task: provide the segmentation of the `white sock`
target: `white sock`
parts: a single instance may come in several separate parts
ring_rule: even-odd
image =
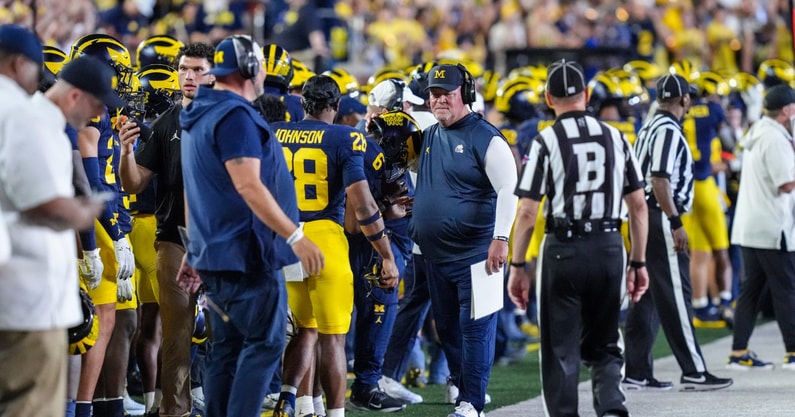
[[[304,416],[305,415],[313,415],[315,412],[312,397],[308,395],[304,396],[297,397],[296,402],[296,408],[295,406],[296,415]]]
[[[321,396],[313,397],[313,401],[314,409],[316,414],[322,416],[326,414],[325,406],[324,406],[322,394]]]
[[[692,307],[695,308],[702,308],[707,307],[709,302],[708,297],[704,296],[706,297],[702,297],[694,298],[692,301]]]
[[[150,392],[145,392],[143,395],[145,410],[146,413],[150,412],[153,408],[155,393],[154,391]]]
[[[288,392],[294,395],[298,394],[297,393],[297,388],[293,386],[289,385],[283,384],[281,388],[281,392]]]
[[[154,393],[154,397],[152,405],[152,409],[155,410],[159,409],[160,404],[162,400],[162,390],[156,388]]]
[[[732,296],[732,292],[727,290],[728,291],[721,291],[720,294],[720,299],[723,301],[727,302],[727,303],[731,301],[733,297]]]
[[[344,417],[345,415],[345,410],[344,408],[341,408],[337,409],[331,409],[327,410],[327,417]]]
[[[201,399],[203,401],[204,398],[203,389],[200,385],[199,387],[193,388],[191,390],[192,397]]]

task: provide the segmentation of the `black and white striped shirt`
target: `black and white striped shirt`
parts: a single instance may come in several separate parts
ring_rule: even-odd
[[[651,181],[652,177],[669,178],[672,196],[677,209],[687,213],[692,206],[694,177],[693,170],[693,159],[687,141],[682,132],[681,126],[677,120],[670,112],[658,110],[656,114],[648,121],[644,125],[639,133],[635,145],[635,154],[640,164],[646,183],[645,191],[648,196],[653,195]]]
[[[625,136],[615,128],[601,122],[585,111],[575,111],[562,114],[553,125],[542,130],[531,143],[516,191],[517,196],[539,200],[546,194],[545,218],[589,219],[615,219],[621,216],[621,200],[624,195],[637,189],[643,188],[643,182],[639,165]]]

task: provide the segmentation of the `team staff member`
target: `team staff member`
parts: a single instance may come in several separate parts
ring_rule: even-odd
[[[383,259],[382,276],[378,283],[383,289],[397,286],[398,272],[381,215],[369,189],[363,167],[363,154],[366,150],[366,142],[364,134],[348,126],[333,125],[340,99],[340,90],[333,78],[323,75],[317,75],[310,78],[303,87],[303,106],[307,116],[302,121],[274,123],[273,129],[284,150],[284,155],[295,179],[295,188],[300,216],[306,235],[322,243],[324,255],[334,261],[327,263],[325,268],[302,279],[287,282],[290,308],[295,317],[298,335],[292,339],[285,352],[282,391],[273,415],[279,417],[292,416],[295,408],[296,392],[301,396],[313,395],[311,390],[298,392],[298,387],[314,360],[316,342],[322,351],[317,371],[327,396],[327,417],[340,417],[344,415],[346,383],[345,336],[350,326],[353,303],[353,277],[348,256],[348,244],[343,229],[343,215],[347,198],[363,234]]]
[[[275,272],[274,235],[284,236],[309,273],[316,273],[323,267],[323,256],[316,245],[303,237],[302,230],[280,208],[277,198],[296,198],[284,190],[268,188],[280,175],[288,175],[285,165],[279,163],[282,155],[269,149],[274,143],[269,127],[250,103],[260,94],[264,77],[261,51],[257,44],[246,36],[232,36],[223,40],[214,51],[214,68],[208,73],[216,77],[215,88],[200,88],[193,102],[179,115],[183,131],[181,145],[182,165],[189,227],[186,257],[178,276],[181,285],[192,295],[202,282],[208,298],[224,309],[224,316],[214,309],[210,315],[213,347],[208,354],[205,384],[206,413],[212,415],[257,416],[276,364],[284,349],[287,307],[284,280]]]
[[[104,202],[75,197],[72,182],[73,165],[65,130],[67,122],[80,128],[104,110],[104,103],[112,104],[118,101],[111,88],[112,70],[108,67],[101,67],[89,58],[73,61],[64,68],[62,78],[44,95],[37,93],[31,101],[30,94],[35,93],[42,61],[42,46],[33,32],[19,25],[0,25],[0,126],[0,212],[4,213],[0,221],[8,230],[9,256],[0,267],[0,414],[10,416],[55,416],[64,414],[67,380],[67,328],[81,322],[82,317],[78,292],[78,277],[74,262],[76,249],[74,229],[84,229],[92,225],[104,206]],[[90,85],[69,83],[81,79],[91,81]]]
[[[795,230],[792,212],[792,191],[795,187],[795,153],[792,146],[793,136],[792,120],[795,115],[795,91],[786,84],[770,88],[764,97],[765,116],[753,126],[739,144],[743,149],[743,174],[740,186],[731,242],[741,246],[744,271],[741,291],[737,303],[732,351],[728,361],[728,367],[738,369],[759,369],[772,368],[774,364],[757,359],[753,353],[748,351],[748,342],[755,325],[760,297],[765,287],[769,286],[776,317],[784,340],[786,354],[782,368],[795,370],[795,269]]]
[[[157,174],[156,203],[155,214],[157,221],[155,248],[157,255],[157,271],[162,332],[160,382],[162,393],[162,403],[159,395],[144,395],[147,411],[159,409],[160,416],[182,416],[191,411],[190,344],[194,323],[195,299],[178,286],[176,278],[185,250],[177,228],[185,225],[184,194],[180,146],[181,132],[179,117],[183,109],[192,102],[200,85],[211,84],[214,78],[209,72],[213,64],[214,48],[205,43],[191,43],[181,48],[177,56],[177,69],[182,101],[161,115],[151,126],[153,132],[149,139],[142,142],[133,154],[133,146],[141,130],[132,123],[126,123],[121,129],[119,135],[122,142],[120,173],[123,188],[130,193],[137,193],[145,188]]]
[[[547,230],[540,256],[538,276],[540,280],[539,315],[541,358],[542,393],[547,416],[576,415],[580,359],[594,368],[593,393],[596,415],[628,416],[621,387],[621,370],[623,363],[619,341],[618,320],[626,273],[626,289],[632,301],[637,302],[648,288],[648,277],[645,267],[645,245],[647,237],[647,212],[640,169],[626,137],[617,129],[599,121],[586,111],[587,95],[582,67],[577,62],[561,60],[548,67],[546,99],[558,117],[553,125],[542,130],[531,144],[516,192],[520,199],[511,259],[523,260],[532,235],[541,198],[547,196],[545,215]],[[523,309],[527,306],[532,279],[526,270],[524,261],[512,261],[508,286],[512,300]],[[629,209],[632,243],[628,268],[624,270],[626,253],[620,231],[622,197]],[[582,329],[580,333],[570,329]]]
[[[635,152],[646,182],[645,190],[649,215],[649,238],[646,252],[650,282],[651,297],[645,297],[630,307],[626,324],[626,386],[636,389],[671,389],[672,383],[654,380],[651,351],[660,323],[683,373],[680,381],[682,390],[691,391],[715,390],[730,386],[733,380],[716,377],[708,372],[692,325],[691,286],[689,274],[688,237],[679,216],[691,209],[693,194],[693,159],[679,122],[690,107],[689,83],[680,75],[666,75],[657,81],[658,110],[644,125],[635,144]]]
[[[470,266],[486,260],[486,273],[493,275],[496,285],[503,285],[502,269],[508,254],[508,237],[514,218],[517,200],[512,192],[516,184],[517,173],[509,145],[497,129],[468,107],[475,101],[475,86],[471,75],[462,64],[434,66],[429,73],[430,108],[438,122],[424,131],[410,232],[425,256],[434,317],[451,372],[449,384],[459,387],[454,417],[477,417],[484,407],[487,387],[494,356],[497,315],[493,313],[478,319],[471,319],[472,288]]]

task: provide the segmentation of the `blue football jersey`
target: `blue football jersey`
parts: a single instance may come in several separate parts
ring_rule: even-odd
[[[684,134],[690,147],[694,163],[694,176],[695,180],[703,180],[712,175],[711,157],[712,151],[712,140],[718,137],[718,130],[720,126],[725,120],[725,113],[721,105],[713,102],[700,101],[691,106],[682,123]]]
[[[288,168],[293,175],[300,218],[304,222],[323,219],[335,221],[342,226],[345,202],[345,188],[361,180],[366,180],[363,160],[368,144],[364,134],[348,126],[332,125],[316,120],[304,120],[297,122],[278,122],[271,125],[275,135],[281,144]]]
[[[128,233],[131,229],[130,217],[125,206],[126,195],[121,190],[121,184],[118,172],[121,149],[121,145],[119,140],[112,128],[111,118],[107,110],[100,116],[99,120],[95,119],[88,124],[97,129],[100,134],[97,150],[97,155],[99,166],[102,185],[102,190],[115,192],[118,195],[114,206],[112,202],[108,203],[116,214],[116,218],[110,221],[113,223],[117,223],[124,234]],[[111,235],[112,239],[117,240],[118,237]]]

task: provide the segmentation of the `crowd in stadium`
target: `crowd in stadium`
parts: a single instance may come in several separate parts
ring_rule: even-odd
[[[440,286],[438,276],[463,274],[448,269],[447,259],[486,260],[488,272],[518,267],[532,275],[550,225],[541,208],[524,259],[508,256],[516,200],[506,207],[538,134],[556,123],[548,75],[562,66],[568,83],[568,60],[581,62],[586,111],[620,133],[632,147],[663,102],[658,82],[672,75],[683,79],[681,133],[692,155],[695,187],[691,212],[671,215],[671,230],[682,227],[689,237],[687,270],[686,313],[694,327],[738,327],[726,367],[768,369],[774,366],[748,349],[750,303],[737,306],[746,258],[731,233],[743,169],[743,148],[751,129],[795,112],[792,15],[787,1],[683,0],[578,1],[530,0],[464,1],[244,0],[19,0],[0,2],[0,90],[26,99],[38,88],[25,117],[47,99],[62,109],[75,167],[70,210],[97,221],[57,220],[53,214],[19,208],[12,171],[0,170],[2,209],[27,215],[58,231],[78,229],[76,274],[82,287],[65,311],[81,305],[85,321],[69,327],[68,364],[53,391],[65,393],[58,414],[78,417],[233,415],[272,410],[274,417],[344,416],[344,410],[400,411],[425,399],[411,388],[443,383],[453,417],[479,417],[489,402],[487,370],[473,370],[473,352],[488,365],[517,363],[539,343],[538,308],[532,288],[527,305],[520,308],[505,294],[503,308],[483,319],[457,317],[470,309],[447,311],[455,286]],[[477,183],[486,186],[492,218],[461,242],[428,245],[428,230],[459,212],[434,213],[438,200],[421,195],[443,171],[416,169],[436,126],[449,127],[431,103],[450,102],[459,87],[461,117],[479,117],[472,130],[504,139],[508,173],[496,173],[492,144],[479,144],[492,161]],[[45,400],[16,391],[10,373],[32,375],[0,361],[0,415],[27,415]],[[774,282],[772,298],[759,287],[751,296],[769,317],[795,308],[785,282]],[[275,278],[281,288],[244,287],[268,300],[252,308],[224,275],[244,264],[244,273],[231,279]],[[271,243],[213,239],[240,232],[230,226],[245,212],[257,217],[251,236],[262,237],[261,224],[274,239]],[[61,104],[71,87],[75,92],[103,110],[82,121]],[[9,122],[13,108],[0,106],[0,143],[0,168],[16,149],[1,144],[23,127]],[[624,389],[671,389],[673,384],[641,373],[625,376]],[[783,369],[795,369],[795,328],[787,321],[782,328],[787,348]],[[222,131],[277,140],[218,146]],[[257,245],[262,245],[271,275],[247,274]],[[219,161],[209,161],[201,147],[180,148],[180,138],[217,147]],[[345,138],[354,148],[345,150],[323,146],[323,137]],[[0,317],[0,338],[10,341],[11,331],[22,325]],[[482,232],[489,235],[481,255],[467,252]],[[318,158],[306,149],[322,150],[328,176],[318,178]],[[619,221],[626,248],[631,247],[626,215]],[[704,371],[715,390],[732,384]],[[472,347],[471,335],[480,331],[489,347]],[[265,200],[246,194],[255,186],[269,191]],[[256,359],[245,350],[252,339],[263,356]],[[18,63],[37,64],[41,75],[33,86],[32,69]],[[342,280],[314,287],[324,273]],[[278,174],[292,171],[287,194]],[[419,215],[410,221],[417,186]],[[346,372],[356,376],[346,399]],[[306,209],[325,197],[329,207]],[[11,263],[18,249],[11,233]],[[609,410],[603,415],[626,415],[626,410]],[[620,319],[623,326],[629,305],[623,304]],[[0,265],[0,276],[14,272]]]

